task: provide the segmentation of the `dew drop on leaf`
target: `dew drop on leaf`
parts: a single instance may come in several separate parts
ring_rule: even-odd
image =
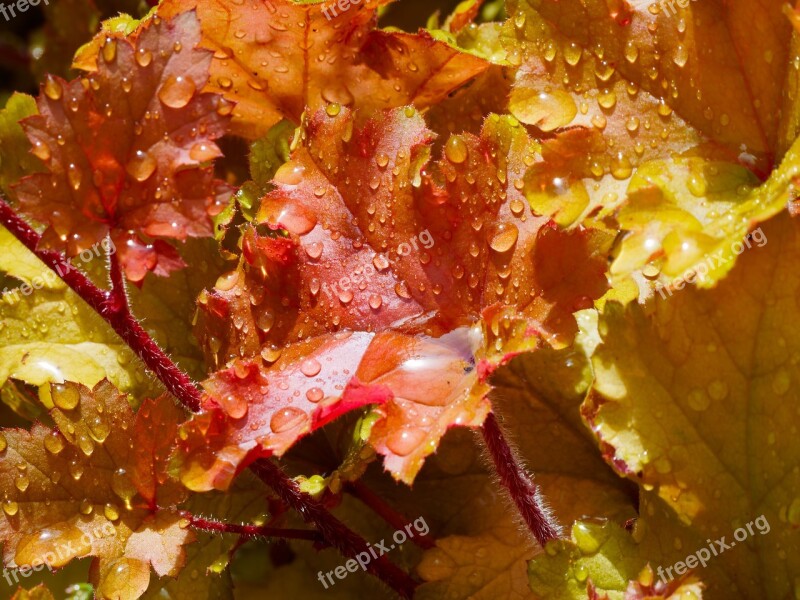
[[[64,441],[62,436],[57,431],[53,431],[44,438],[44,445],[47,451],[55,455],[59,454],[64,448]]]
[[[316,376],[320,372],[321,368],[321,364],[315,358],[309,358],[304,360],[301,364],[300,370],[305,376],[310,377]]]
[[[399,456],[407,456],[417,448],[425,438],[426,433],[423,429],[415,427],[404,427],[392,433],[387,440],[386,445],[391,451]]]
[[[142,182],[146,181],[155,171],[157,164],[155,159],[151,156],[149,152],[142,150],[137,150],[126,166],[127,173],[137,181]]]
[[[56,407],[65,410],[72,410],[77,406],[80,399],[80,393],[76,387],[63,384],[53,384],[51,394],[53,402]]]
[[[283,433],[300,426],[307,420],[307,414],[301,410],[295,407],[286,407],[276,412],[272,417],[270,421],[270,427],[275,434]]]
[[[53,76],[48,74],[45,79],[44,86],[44,92],[47,97],[52,100],[55,101],[59,100],[62,96],[62,88],[60,84]]]
[[[86,544],[82,531],[73,525],[64,523],[55,525],[36,533],[25,536],[18,543],[14,557],[16,564],[27,565],[37,564],[33,561],[41,561],[44,556],[53,557],[48,566],[56,568],[63,567],[73,559],[86,555],[91,549],[91,544]]]
[[[196,91],[196,87],[194,81],[190,78],[186,76],[180,76],[170,75],[160,88],[158,93],[158,97],[164,105],[170,108],[177,109],[183,108],[190,102]]]

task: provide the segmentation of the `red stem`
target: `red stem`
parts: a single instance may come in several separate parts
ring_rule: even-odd
[[[197,413],[201,404],[201,392],[191,378],[169,359],[141,326],[116,292],[105,292],[97,287],[57,251],[37,249],[41,236],[16,214],[9,204],[0,197],[0,223],[54,272],[107,322],[181,403],[189,410]],[[313,522],[325,541],[338,549],[350,559],[367,550],[368,545],[365,540],[332,515],[321,503],[301,491],[295,482],[271,461],[261,459],[250,467],[288,505],[300,513],[306,522]],[[417,584],[410,576],[383,557],[370,562],[367,570],[393,588],[404,598],[411,598]],[[118,274],[111,274],[112,280]]]
[[[268,460],[260,459],[251,466],[252,470],[277,493],[281,500],[301,514],[306,522],[313,522],[325,540],[333,545],[344,555],[349,558],[354,558],[359,554],[366,554],[369,561],[367,570],[381,579],[389,585],[404,598],[412,598],[417,584],[409,575],[389,561],[387,557],[379,555],[374,561],[369,551],[369,546],[361,536],[351,530],[325,508],[323,504],[302,492],[296,482],[285,474],[278,466]]]
[[[517,455],[506,440],[494,413],[490,413],[481,428],[484,440],[501,482],[507,490],[532,534],[543,548],[548,541],[561,537],[561,530],[555,519],[544,506],[538,492],[538,487],[534,484]]]
[[[355,481],[346,483],[345,490],[370,508],[396,530],[403,530],[410,522],[405,516],[398,512],[387,503],[379,496],[360,481]],[[420,547],[427,550],[435,547],[435,540],[429,535],[422,535],[415,532],[415,536],[410,536],[410,540]]]
[[[238,535],[249,539],[263,537],[313,541],[324,544],[325,542],[318,531],[301,529],[288,529],[265,526],[233,524],[199,517],[185,511],[180,511],[181,516],[189,520],[191,527],[197,530],[214,533],[229,533]]]
[[[109,251],[108,258],[108,265],[111,288],[111,294],[117,306],[121,307],[121,310],[129,313],[130,311],[125,284],[125,278],[116,251],[113,252]],[[109,248],[113,248],[113,245],[109,244]],[[107,240],[111,241],[110,236]]]

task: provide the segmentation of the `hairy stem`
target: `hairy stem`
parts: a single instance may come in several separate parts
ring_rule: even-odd
[[[360,481],[348,482],[345,486],[345,490],[371,509],[393,527],[397,530],[404,530],[411,522],[403,515],[398,512],[387,503],[379,496]],[[428,534],[423,535],[416,532],[413,536],[409,536],[411,541],[423,549],[430,549],[435,547],[435,539]]]
[[[117,310],[122,310],[126,312],[130,312],[126,291],[124,274],[121,267],[117,253],[109,250],[108,257],[108,265],[111,288],[111,295],[117,307]],[[109,248],[114,248],[110,244]]]
[[[214,533],[226,533],[235,534],[248,539],[257,538],[276,538],[313,541],[313,542],[324,543],[323,539],[318,531],[301,529],[289,529],[264,526],[235,524],[218,521],[197,516],[185,511],[180,511],[181,516],[189,521],[191,527],[196,530]]]
[[[125,303],[121,305],[115,291],[107,292],[100,289],[61,254],[55,251],[37,249],[41,236],[14,212],[11,206],[0,197],[0,223],[54,272],[107,322],[174,396],[189,410],[196,412],[201,406],[201,393],[196,383],[163,352],[136,320]],[[367,542],[336,518],[319,502],[301,491],[295,482],[271,461],[262,459],[252,465],[252,470],[288,505],[300,513],[304,520],[315,525],[326,543],[337,548],[349,559],[368,550]],[[417,582],[383,556],[369,563],[367,570],[390,586],[404,598],[411,598]],[[111,274],[112,279],[116,278],[119,274]]]
[[[548,541],[558,538],[561,534],[560,527],[544,506],[538,493],[538,489],[527,472],[519,458],[506,440],[494,413],[490,413],[482,426],[482,432],[485,443],[501,482],[511,496],[528,528],[540,545],[544,547]]]
[[[283,502],[300,513],[306,522],[313,522],[325,540],[333,545],[344,555],[349,558],[355,558],[359,555],[366,556],[367,571],[377,576],[389,585],[404,598],[412,598],[417,583],[406,573],[397,567],[378,551],[375,558],[369,551],[369,546],[361,536],[351,530],[325,508],[322,503],[302,492],[296,482],[289,477],[276,465],[269,460],[259,459],[250,468],[268,485],[273,488]]]

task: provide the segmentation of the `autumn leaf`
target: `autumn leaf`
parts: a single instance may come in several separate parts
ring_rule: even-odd
[[[169,397],[145,401],[135,416],[127,401],[108,381],[101,381],[93,390],[73,383],[55,384],[52,391],[55,407],[51,412],[55,430],[36,422],[29,431],[5,428],[1,435],[0,475],[5,493],[0,531],[4,563],[11,567],[60,568],[76,558],[92,555],[91,579],[100,597],[137,598],[148,588],[151,567],[160,576],[177,574],[185,562],[182,546],[194,540],[193,533],[181,526],[180,514],[160,509],[185,498],[185,490],[167,479],[165,469],[169,442],[175,436],[182,414]]]
[[[204,44],[215,52],[208,89],[236,103],[232,131],[251,140],[265,135],[270,127],[286,117],[298,124],[304,110],[312,114],[329,103],[368,109],[396,107],[411,104],[424,108],[436,104],[457,88],[487,68],[486,62],[433,37],[425,31],[415,34],[375,29],[376,11],[385,0],[367,0],[342,12],[334,3],[282,0],[234,2],[211,2],[207,0],[170,0],[159,5],[159,15],[170,16],[195,8],[202,24]]]
[[[523,0],[510,5],[507,35],[522,42],[521,48],[510,45],[509,53],[517,52],[521,64],[515,94],[529,94],[528,112],[540,110],[548,125],[598,127],[608,139],[615,139],[615,152],[624,152],[631,164],[647,157],[648,138],[666,133],[655,152],[673,148],[681,137],[710,141],[725,147],[748,166],[772,165],[788,148],[795,136],[786,137],[781,121],[782,109],[791,105],[783,90],[788,70],[792,29],[778,2],[757,6],[748,3],[694,2],[674,13],[658,3],[639,8],[618,0],[563,1],[556,3]],[[644,156],[627,153],[637,141],[645,145]],[[625,127],[630,118],[638,119],[638,127]]]
[[[792,466],[797,462],[794,440],[797,341],[792,332],[798,328],[798,281],[795,268],[800,250],[797,223],[785,213],[762,226],[768,243],[745,251],[730,274],[712,290],[687,289],[665,300],[658,298],[650,311],[631,304],[626,310],[614,303],[607,304],[599,324],[603,341],[592,356],[596,381],[583,411],[602,445],[607,460],[620,472],[644,487],[637,537],[643,553],[653,565],[669,566],[724,535],[737,546],[715,556],[699,574],[708,585],[710,597],[783,597],[791,594],[791,582],[782,575],[797,570],[797,474]],[[764,521],[755,529],[752,523],[763,516]]]
[[[53,408],[49,383],[62,383],[66,380],[93,386],[106,377],[122,391],[144,395],[161,393],[159,386],[148,378],[135,355],[98,315],[94,312],[52,272],[4,229],[0,227],[0,271],[6,284],[0,296],[0,332],[3,342],[0,346],[0,384],[5,384],[10,378],[37,387],[40,401],[47,408]],[[92,252],[91,257],[96,261],[102,260]]]
[[[215,289],[200,299],[207,323],[199,329],[212,360],[233,364],[207,380],[207,412],[187,424],[183,481],[194,489],[225,486],[237,469],[257,456],[283,453],[299,436],[360,405],[381,404],[369,438],[395,476],[410,482],[447,428],[454,424],[479,426],[489,408],[480,362],[485,358],[495,361],[522,347],[525,330],[538,331],[561,344],[578,330],[570,313],[606,289],[601,245],[587,230],[564,234],[527,212],[515,182],[524,173],[526,156],[536,148],[516,122],[496,117],[489,120],[481,136],[452,137],[438,163],[428,164],[431,137],[413,108],[381,113],[358,125],[346,110],[339,115],[319,114],[310,122],[306,143],[275,174],[276,189],[263,199],[258,218],[290,236],[262,235],[252,228],[243,235],[243,267],[221,278]],[[564,269],[580,269],[585,275],[577,285],[564,279]],[[531,295],[517,292],[523,281],[540,292]]]
[[[218,96],[198,91],[206,84],[212,53],[195,47],[199,41],[199,26],[193,14],[187,14],[170,21],[148,21],[133,40],[108,35],[95,72],[68,83],[56,77],[47,78],[37,102],[40,114],[26,119],[22,124],[33,146],[32,153],[44,162],[48,172],[27,176],[15,188],[23,212],[47,225],[42,244],[75,255],[101,241],[109,233],[117,249],[122,266],[129,279],[138,283],[149,270],[163,276],[184,265],[176,249],[165,240],[212,236],[211,214],[224,204],[227,188],[213,179],[213,171],[203,164],[221,154],[213,140],[225,132],[231,106]]]
[[[575,600],[587,598],[591,600],[680,600],[684,598],[702,599],[704,586],[696,577],[686,575],[667,583],[657,580],[650,565],[644,565],[640,552],[630,534],[612,523],[600,524],[577,522],[572,527],[570,540],[553,540],[548,544],[546,551],[531,562],[529,572],[532,588],[538,597],[556,600]]]

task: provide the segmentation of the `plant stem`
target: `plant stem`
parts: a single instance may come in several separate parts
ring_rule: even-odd
[[[494,413],[490,413],[481,428],[484,440],[501,482],[511,496],[528,528],[540,545],[544,547],[548,541],[558,538],[561,534],[560,527],[541,501],[537,488],[517,455],[506,440]]]
[[[313,541],[324,544],[324,540],[318,531],[312,530],[279,528],[266,526],[233,524],[199,517],[185,511],[180,511],[181,516],[188,519],[192,528],[202,531],[214,533],[232,533],[249,539],[256,538],[276,538]]]
[[[118,255],[116,252],[111,253],[109,250],[108,259],[108,265],[111,288],[111,294],[117,306],[117,310],[123,310],[126,312],[130,312],[128,300],[126,292],[125,281]]]
[[[302,492],[296,482],[286,475],[279,467],[269,460],[261,459],[251,465],[251,469],[278,494],[281,500],[301,514],[305,521],[314,523],[326,541],[335,546],[345,557],[354,558],[360,554],[366,554],[368,560],[367,571],[380,578],[404,598],[412,598],[417,583],[406,573],[397,567],[384,556],[379,555],[374,560],[369,551],[369,546],[361,536],[351,530],[324,507],[322,503]]]
[[[345,484],[345,490],[371,509],[393,527],[397,530],[402,530],[411,523],[407,518],[393,508],[379,496],[360,481],[352,481]],[[430,549],[435,547],[435,540],[428,534],[416,534],[412,536],[409,536],[411,541],[423,549]]]
[[[100,289],[61,254],[51,250],[37,249],[41,236],[19,217],[8,203],[0,197],[0,223],[55,273],[105,320],[158,378],[170,393],[190,411],[197,412],[201,405],[201,393],[197,385],[156,344],[131,313],[126,303],[121,306],[116,291],[106,292]],[[314,523],[326,543],[337,548],[349,559],[368,550],[368,545],[364,539],[337,519],[318,501],[301,491],[295,482],[269,460],[261,459],[252,465],[252,470],[288,505],[301,514],[305,521]],[[367,570],[390,586],[404,598],[412,598],[416,583],[409,575],[381,556],[369,564]]]

